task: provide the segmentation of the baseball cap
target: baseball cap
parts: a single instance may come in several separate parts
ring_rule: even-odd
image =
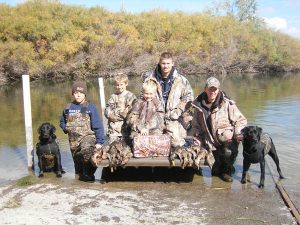
[[[209,88],[212,87],[220,88],[218,87],[220,87],[220,83],[218,79],[214,77],[210,77],[206,80],[205,87]]]

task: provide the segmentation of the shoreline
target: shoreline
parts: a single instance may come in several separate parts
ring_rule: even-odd
[[[219,70],[215,71],[207,68],[201,68],[198,66],[190,66],[186,68],[179,67],[175,65],[175,66],[180,73],[187,77],[190,76],[208,76],[212,75],[223,76],[229,76],[235,74],[243,74],[251,76],[255,75],[264,74],[276,74],[274,75],[285,73],[300,73],[300,67],[289,67],[269,65],[261,66],[250,65],[246,68],[237,66],[233,66],[233,67],[226,70]],[[38,77],[35,76],[30,78],[35,81],[39,80],[52,81],[63,81],[81,79],[87,79],[85,80],[93,79],[98,77],[102,77],[105,79],[115,76],[119,71],[125,72],[130,77],[138,77],[142,74],[147,71],[145,67],[143,71],[131,70],[130,67],[112,70],[108,71],[101,71],[90,73],[89,75],[80,77],[80,76],[57,74],[46,75]],[[4,76],[4,73],[0,73],[0,86],[10,85],[16,82],[20,82],[22,79],[22,74],[17,75],[15,79],[10,79]]]

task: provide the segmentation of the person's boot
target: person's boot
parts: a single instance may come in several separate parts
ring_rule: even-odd
[[[75,174],[78,174],[79,175],[83,173],[83,162],[79,157],[75,157],[74,159],[73,157],[74,162]]]
[[[83,171],[80,175],[79,173],[79,179],[80,181],[89,182],[94,182],[95,180],[95,178],[94,174],[91,174],[91,166],[89,162],[84,162],[83,167]]]
[[[95,176],[93,175],[89,175],[85,173],[81,173],[83,174],[79,174],[79,179],[80,181],[89,182],[94,182],[95,180]]]
[[[220,177],[223,181],[228,182],[233,182],[233,178],[231,177],[232,171],[232,169],[233,165],[228,163],[224,163],[223,165],[224,167],[222,168],[224,168],[223,172],[222,172]]]
[[[231,177],[232,176],[226,173],[222,173],[220,177],[223,181],[228,182],[233,182],[233,178]]]

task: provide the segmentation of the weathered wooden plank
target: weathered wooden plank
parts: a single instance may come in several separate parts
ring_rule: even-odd
[[[131,158],[127,164],[126,163],[125,167],[170,167],[170,163],[168,158],[166,157],[154,157],[152,158]],[[107,167],[109,166],[109,162],[106,158],[106,160],[101,161],[100,165],[97,166],[99,167]],[[172,166],[179,167],[181,166],[180,160],[178,159],[175,160],[175,165]]]

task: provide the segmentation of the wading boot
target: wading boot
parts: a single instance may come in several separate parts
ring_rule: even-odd
[[[93,182],[95,181],[95,177],[94,174],[95,170],[92,170],[92,166],[90,162],[84,162],[83,167],[83,171],[84,172],[80,173],[79,178],[80,181],[89,182]]]
[[[83,173],[79,175],[79,179],[80,181],[89,182],[94,182],[95,180],[95,176],[93,175],[88,175]]]
[[[220,177],[223,181],[228,182],[233,182],[233,178],[228,174],[226,173],[222,173]]]

